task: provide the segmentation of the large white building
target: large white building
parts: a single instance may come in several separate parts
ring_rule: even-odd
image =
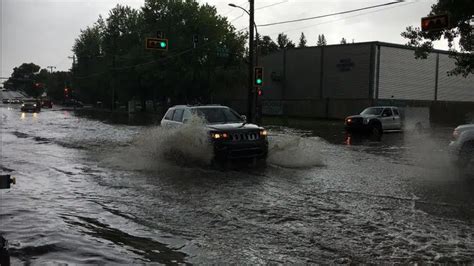
[[[425,106],[429,108],[435,120],[438,116],[462,116],[474,111],[474,76],[470,75],[466,78],[459,76],[451,76],[447,73],[455,67],[454,59],[450,58],[447,51],[434,50],[426,59],[415,59],[413,49],[402,45],[378,42],[362,43],[316,47],[299,48],[279,51],[259,59],[259,64],[264,67],[263,106],[263,113],[269,115],[283,115],[303,117],[342,118],[349,114],[357,113],[366,106],[384,104]],[[245,100],[244,96],[242,99],[232,99],[236,105]]]

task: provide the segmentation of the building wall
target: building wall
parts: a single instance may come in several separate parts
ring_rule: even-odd
[[[449,101],[470,102],[474,102],[474,76],[470,75],[465,78],[461,76],[449,76],[447,72],[455,68],[455,61],[446,54],[440,54],[439,57],[438,91],[437,96],[437,101]]]
[[[263,107],[263,113],[269,115],[282,115],[321,118],[340,118],[352,113],[361,111],[362,105],[366,105],[371,97],[371,83],[371,63],[374,59],[371,53],[372,43],[359,44],[341,45],[318,47],[310,47],[302,49],[292,49],[275,53],[261,58],[260,63],[264,66]],[[345,108],[337,108],[341,105]]]
[[[423,60],[414,58],[414,51],[409,49],[380,46],[380,66],[379,71],[378,94],[378,99],[391,99],[414,100],[434,100],[436,75],[436,54],[429,55],[427,59]]]
[[[454,67],[454,59],[449,58],[445,52],[439,51],[430,54],[427,59],[415,59],[413,50],[400,45],[373,42],[367,43],[302,48],[281,51],[259,58],[260,63],[264,68],[264,81],[262,103],[263,114],[321,118],[343,118],[347,115],[357,113],[367,106],[378,104],[400,104],[404,106],[423,106],[438,110],[431,113],[438,115],[444,112],[446,116],[462,114],[466,115],[474,103],[474,76],[450,76],[446,73]],[[246,100],[229,99],[242,110]],[[438,106],[447,106],[444,110]]]
[[[264,67],[264,78],[263,91],[265,99],[270,99],[268,100],[276,99],[280,100],[283,96],[284,76],[284,51],[279,51],[269,55],[259,58],[259,64]]]
[[[321,91],[320,87],[321,83],[321,47],[310,47],[312,48],[298,49],[291,49],[286,51],[286,66],[285,70],[286,82],[283,94],[283,99],[291,100],[300,99],[321,99]]]
[[[324,60],[323,65],[323,98],[340,99],[369,99],[371,90],[370,86],[371,48],[372,44],[350,44],[346,45],[328,46],[323,49]]]

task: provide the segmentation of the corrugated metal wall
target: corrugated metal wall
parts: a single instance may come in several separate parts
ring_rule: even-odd
[[[259,65],[264,66],[264,82],[263,86],[264,92],[264,97],[267,99],[281,99],[283,96],[283,90],[284,60],[284,51],[279,51],[269,55],[259,58]]]
[[[267,109],[273,111],[267,113],[313,117],[330,117],[339,118],[351,113],[358,113],[363,106],[374,104],[378,101],[395,100],[402,102],[429,104],[435,101],[474,102],[474,75],[467,78],[460,76],[448,76],[446,72],[454,68],[454,60],[443,53],[439,53],[438,70],[437,65],[438,53],[431,53],[427,59],[415,59],[413,50],[399,45],[375,42],[367,43],[304,48],[281,51],[262,57],[259,64],[265,67],[265,73],[262,99]]]
[[[418,100],[434,100],[436,75],[436,55],[432,54],[425,60],[419,60],[415,59],[413,50],[392,47],[380,46],[380,63],[378,87],[378,99],[385,99]]]
[[[320,92],[321,66],[321,47],[311,47],[313,48],[299,49],[291,49],[286,51],[286,86],[284,92],[284,99],[317,99],[321,98]]]
[[[439,58],[438,91],[437,100],[442,101],[467,101],[474,102],[474,76],[470,75],[465,78],[461,76],[450,76],[446,73],[451,70],[455,67],[455,60],[451,58],[445,54],[440,54]]]
[[[371,56],[371,44],[353,44],[349,45],[344,45],[324,47],[323,91],[323,97],[337,99],[368,99],[370,96],[370,78]]]

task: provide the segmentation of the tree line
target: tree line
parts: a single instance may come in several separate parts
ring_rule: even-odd
[[[297,48],[302,48],[307,47],[308,42],[304,33],[302,31],[299,39],[298,46],[291,40],[289,38],[285,33],[278,34],[276,42],[272,40],[270,36],[262,36],[264,37],[257,36],[258,44],[258,48],[259,54],[264,55],[284,49],[289,49],[299,47]],[[323,46],[327,45],[327,41],[324,34],[320,34],[316,43],[316,46]],[[347,44],[346,38],[342,38],[339,44]]]
[[[192,101],[199,97],[203,101],[210,101],[215,90],[224,90],[229,87],[236,86],[245,87],[246,81],[245,50],[246,34],[238,31],[223,17],[217,14],[215,7],[193,1],[146,0],[144,6],[139,9],[118,5],[110,11],[107,18],[100,17],[93,25],[82,30],[72,49],[78,61],[72,68],[73,86],[84,101],[94,103],[99,101],[111,105],[116,102],[124,103],[131,99],[163,101],[169,97],[175,102],[183,103]],[[158,31],[169,41],[169,47],[167,52],[149,50],[145,49],[145,38],[157,36]]]

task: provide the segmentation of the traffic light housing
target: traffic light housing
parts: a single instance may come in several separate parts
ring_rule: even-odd
[[[168,39],[160,38],[146,38],[146,44],[145,48],[151,50],[168,51]]]
[[[263,67],[255,67],[254,70],[254,86],[260,87],[263,86]]]
[[[435,16],[423,17],[421,20],[421,27],[422,31],[428,32],[429,31],[438,31],[449,28],[449,20],[448,15],[439,15]]]
[[[263,93],[262,89],[258,88],[257,90],[257,94],[260,98],[263,94]]]

